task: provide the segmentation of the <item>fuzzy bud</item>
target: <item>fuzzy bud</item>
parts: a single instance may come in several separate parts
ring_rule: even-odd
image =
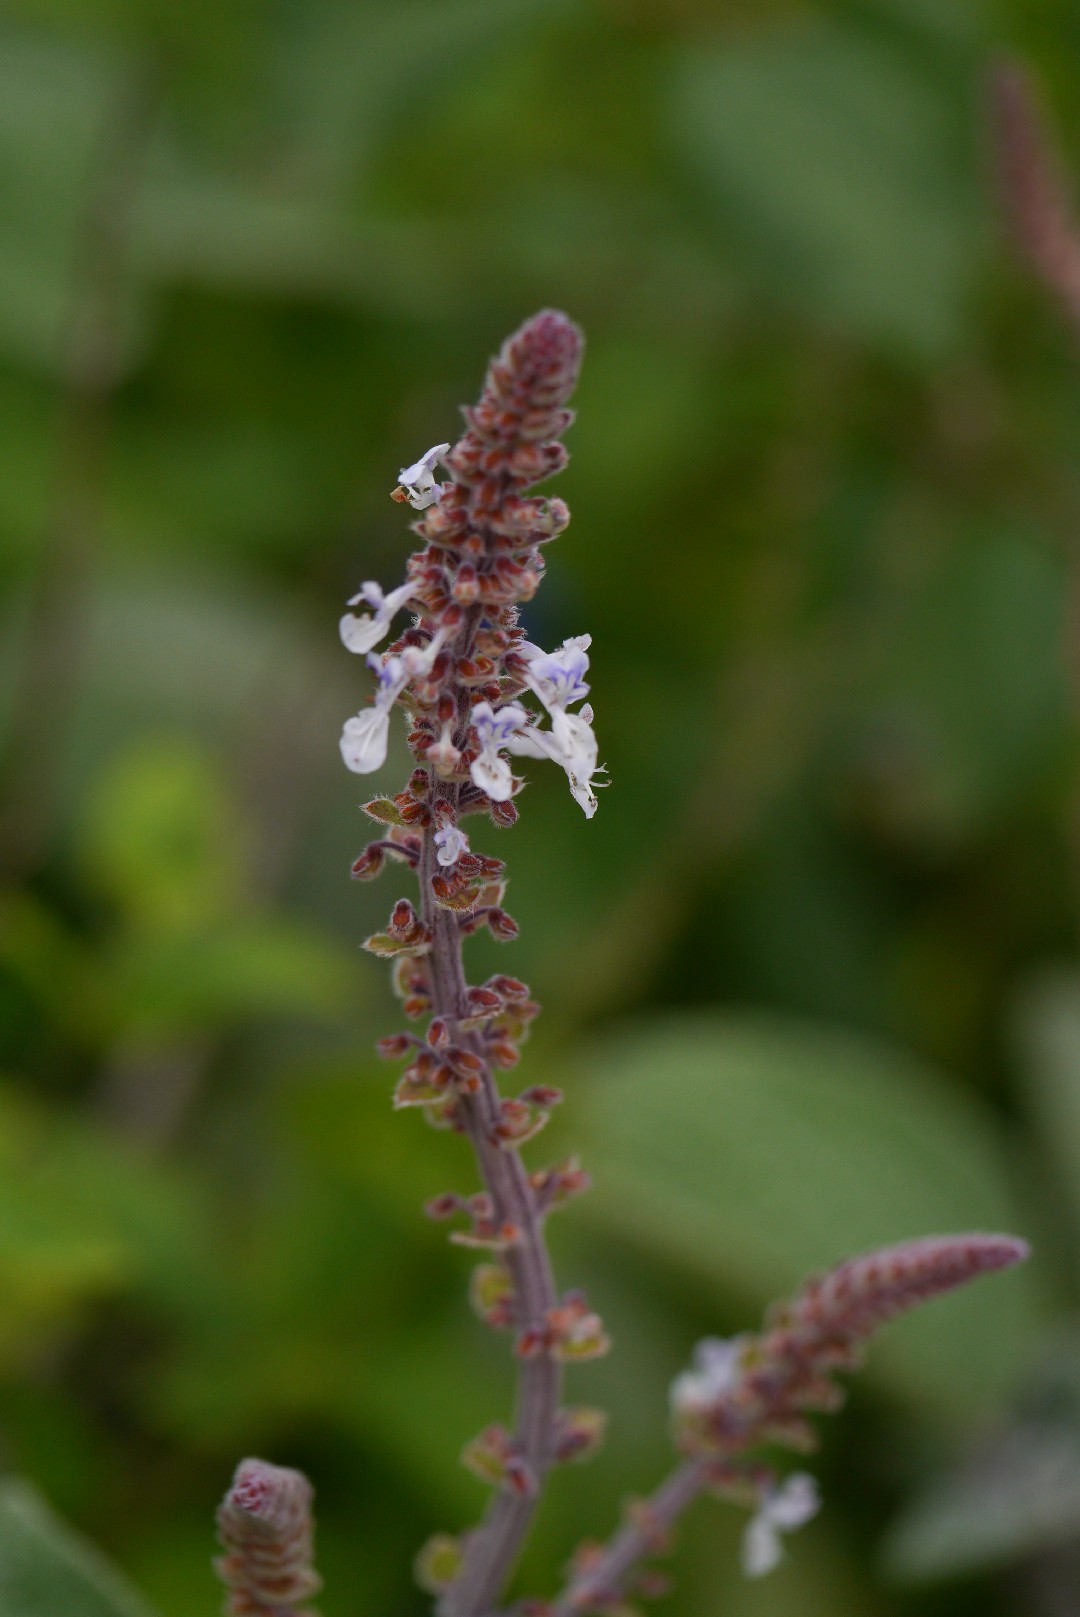
[[[313,1567],[313,1489],[304,1474],[257,1459],[242,1460],[217,1514],[218,1535],[226,1553],[215,1562],[215,1570],[230,1591],[224,1610],[228,1617],[314,1617],[307,1603],[322,1585]]]

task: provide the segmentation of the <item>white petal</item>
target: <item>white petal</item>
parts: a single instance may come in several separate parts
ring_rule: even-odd
[[[374,706],[345,722],[340,742],[341,754],[346,767],[356,773],[365,774],[373,772],[382,766],[387,754],[389,731],[389,712]]]
[[[588,819],[592,818],[598,808],[598,802],[589,782],[587,779],[579,779],[571,775],[570,780],[571,793],[575,801],[582,809]]]
[[[439,864],[445,867],[453,866],[461,855],[469,851],[469,843],[467,835],[457,826],[446,826],[435,833],[433,840],[438,850],[436,857]]]
[[[490,797],[495,801],[506,801],[511,797],[513,788],[512,775],[508,762],[492,748],[486,748],[472,764],[470,771],[473,782]]]
[[[552,714],[552,731],[567,761],[565,766],[575,774],[588,779],[596,772],[598,757],[598,743],[590,724],[582,715],[561,711]]]
[[[365,581],[361,586],[359,591],[347,601],[346,605],[353,606],[363,603],[378,611],[382,606],[385,599],[384,593],[380,585],[375,581]]]
[[[365,654],[384,638],[389,628],[389,621],[368,615],[358,616],[347,612],[340,620],[339,628],[342,641],[347,650],[359,654]]]
[[[432,478],[435,465],[450,448],[450,443],[442,443],[432,447],[414,463],[399,472],[399,480],[402,486],[419,483]]]
[[[508,736],[503,744],[510,753],[514,755],[551,760],[562,763],[561,755],[552,744],[544,745],[543,740],[545,733],[533,726],[529,726],[524,729]]]
[[[821,1500],[818,1485],[814,1477],[807,1473],[798,1472],[789,1476],[783,1484],[771,1494],[765,1506],[770,1518],[779,1529],[789,1531],[801,1526],[812,1518],[820,1510]]]
[[[745,1576],[752,1578],[764,1576],[775,1568],[784,1556],[779,1533],[764,1507],[750,1519],[744,1533],[742,1543],[742,1566]]]

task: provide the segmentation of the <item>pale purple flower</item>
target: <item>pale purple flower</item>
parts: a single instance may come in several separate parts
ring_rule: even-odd
[[[567,772],[572,794],[589,819],[598,808],[592,781],[598,770],[598,745],[592,728],[593,712],[588,704],[575,713],[569,712],[569,704],[580,700],[590,692],[584,677],[588,670],[590,635],[569,637],[556,651],[548,653],[527,641],[520,649],[527,663],[525,682],[543,703],[551,719],[550,731],[533,726],[507,743],[509,751],[523,755],[548,757]]]
[[[448,867],[453,866],[462,855],[469,851],[469,841],[467,836],[458,826],[448,825],[435,832],[433,840],[437,850],[436,859],[441,866]]]
[[[508,746],[513,736],[525,729],[529,719],[525,709],[516,703],[509,703],[496,710],[485,700],[472,709],[471,721],[480,743],[480,754],[470,767],[473,783],[495,801],[506,801],[511,797],[513,788],[511,771],[507,760],[500,755],[500,748]]]
[[[588,649],[591,644],[591,636],[584,635],[569,638],[555,652],[547,653],[527,641],[520,649],[528,664],[526,682],[551,713],[587,696],[590,689],[584,678],[589,666]]]
[[[365,614],[360,616],[349,613],[342,616],[339,626],[342,642],[349,651],[359,654],[368,653],[388,632],[393,618],[413,593],[413,586],[410,581],[385,595],[377,582],[367,580],[347,604],[351,606],[363,603],[373,608],[374,615]]]
[[[805,1524],[819,1511],[821,1502],[817,1483],[811,1475],[800,1472],[790,1475],[782,1485],[766,1490],[758,1509],[748,1524],[743,1537],[742,1558],[743,1570],[747,1577],[760,1577],[773,1570],[784,1556],[780,1535],[792,1531]]]
[[[423,510],[437,502],[441,493],[441,486],[434,478],[434,466],[450,449],[449,442],[433,446],[415,463],[399,471],[399,484],[414,509]]]

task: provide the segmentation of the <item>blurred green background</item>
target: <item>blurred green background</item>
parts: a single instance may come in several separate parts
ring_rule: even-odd
[[[524,974],[546,1006],[524,1072],[568,1090],[562,1116],[529,1157],[579,1149],[598,1183],[552,1230],[561,1280],[586,1286],[616,1338],[612,1357],[572,1373],[571,1396],[613,1412],[605,1455],[554,1479],[520,1587],[550,1593],[577,1537],[608,1533],[620,1494],[650,1487],[666,1464],[666,1388],[698,1335],[738,1330],[807,1272],[871,1244],[957,1227],[1017,1229],[1037,1242],[1036,1261],[892,1329],[824,1438],[825,1510],[772,1579],[750,1587],[737,1574],[738,1514],[702,1507],[684,1531],[669,1612],[734,1617],[1066,1617],[1080,1581],[1080,646],[1076,641],[1080,371],[1069,334],[1003,249],[988,170],[982,85],[991,54],[1015,49],[1036,65],[1080,176],[1080,14],[1071,0],[717,0],[10,0],[0,27],[0,531],[3,784],[0,931],[0,1463],[0,1604],[5,1617],[96,1617],[144,1611],[52,1524],[39,1500],[100,1544],[161,1617],[216,1611],[211,1514],[237,1459],[250,1452],[307,1469],[318,1486],[325,1617],[422,1612],[410,1558],[427,1533],[470,1523],[485,1493],[456,1463],[464,1439],[509,1410],[511,1365],[462,1300],[469,1264],[419,1212],[427,1196],[474,1183],[464,1146],[388,1109],[392,1079],[371,1044],[399,1024],[380,964],[357,950],[400,889],[350,885],[347,868],[367,836],[336,740],[367,679],[337,643],[336,617],[362,578],[398,583],[412,536],[388,495],[398,467],[454,432],[498,342],[537,306],[564,306],[589,335],[564,494],[575,515],[527,621],[544,644],[591,631],[597,728],[613,785],[587,824],[554,771],[533,768],[519,829],[479,840],[510,859],[518,946],[473,945],[475,968]]]

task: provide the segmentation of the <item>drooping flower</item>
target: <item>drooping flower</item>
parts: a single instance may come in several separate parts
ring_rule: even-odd
[[[820,1510],[821,1500],[816,1480],[808,1473],[799,1472],[790,1475],[782,1485],[766,1489],[757,1511],[745,1529],[742,1548],[742,1565],[746,1577],[761,1577],[774,1569],[783,1557],[781,1534],[793,1531],[810,1520]]]
[[[474,783],[496,802],[509,800],[513,789],[512,774],[507,760],[500,755],[500,748],[509,746],[511,738],[526,728],[529,719],[525,709],[517,703],[509,703],[495,711],[489,702],[482,701],[472,709],[471,722],[480,743],[480,753],[469,769]]]
[[[593,711],[587,704],[576,714],[557,707],[553,711],[550,731],[531,724],[526,729],[514,732],[505,742],[508,751],[518,755],[548,758],[564,769],[568,776],[573,797],[589,819],[596,812],[597,802],[593,789],[593,778],[598,772],[598,746],[592,727]]]
[[[450,443],[436,444],[414,463],[399,472],[399,487],[406,500],[417,510],[423,510],[436,503],[441,495],[441,485],[436,482],[434,475],[434,466],[450,449]]]
[[[437,849],[436,858],[440,865],[446,867],[453,866],[462,855],[470,850],[468,836],[456,825],[446,825],[434,833],[434,843]]]
[[[376,581],[366,581],[357,594],[346,603],[351,606],[363,603],[373,608],[375,615],[357,615],[349,613],[342,616],[339,626],[342,642],[348,650],[358,654],[367,654],[388,633],[392,619],[413,593],[414,587],[410,581],[386,595]]]
[[[341,754],[346,767],[355,773],[370,774],[382,766],[388,751],[390,711],[407,684],[430,673],[446,637],[446,631],[441,631],[423,648],[409,646],[398,656],[382,657],[369,653],[368,665],[376,674],[378,681],[373,706],[346,721],[340,741]]]
[[[551,654],[528,642],[520,648],[527,664],[524,681],[543,703],[551,719],[550,731],[534,726],[507,744],[510,751],[531,756],[547,756],[567,772],[572,794],[589,819],[598,808],[592,780],[598,772],[598,745],[592,727],[593,709],[587,704],[574,714],[568,707],[588,694],[590,689],[584,678],[589,666],[588,650],[592,636],[584,635],[569,638]]]

